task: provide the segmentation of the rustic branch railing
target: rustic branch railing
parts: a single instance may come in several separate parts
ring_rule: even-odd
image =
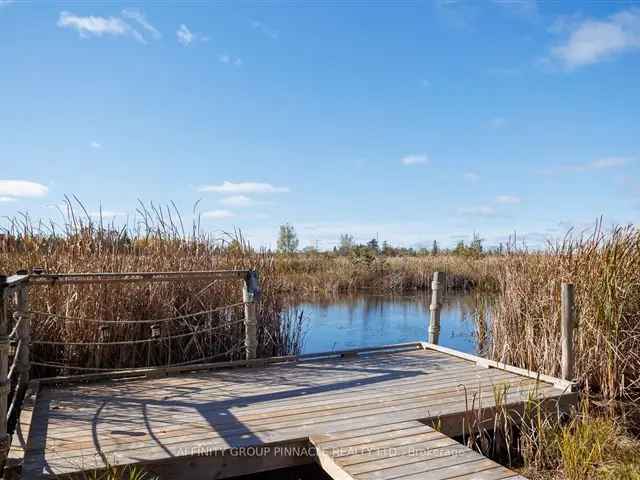
[[[37,362],[30,359],[30,345],[70,345],[96,347],[96,355],[100,355],[102,348],[106,346],[136,344],[183,338],[203,333],[209,333],[235,324],[244,323],[245,329],[244,347],[246,360],[256,359],[257,346],[257,305],[260,295],[258,273],[253,270],[221,270],[217,271],[172,272],[73,273],[55,274],[36,271],[29,273],[23,271],[11,276],[0,275],[0,471],[2,471],[10,445],[10,435],[19,415],[20,407],[29,383],[31,365],[100,372],[116,372],[122,369],[109,369],[86,367],[77,367],[49,362]],[[71,317],[29,309],[28,292],[30,287],[46,285],[71,285],[212,280],[235,280],[243,280],[242,302],[196,313],[159,319],[139,320],[106,320]],[[70,321],[83,321],[100,325],[100,342],[63,342],[31,339],[31,317],[55,317]],[[165,336],[160,336],[160,325],[168,322],[177,321],[240,307],[244,306],[244,318],[236,321],[228,321],[214,327],[195,329],[191,332]],[[120,341],[106,341],[110,325],[151,324],[151,339]],[[234,347],[229,351],[209,357],[168,365],[173,367],[211,360],[218,356],[232,353],[238,347]],[[15,312],[12,318],[8,313],[8,303],[15,302]],[[13,348],[13,360],[10,367],[8,362]],[[153,370],[148,367],[139,370]],[[12,327],[11,318],[15,320]]]

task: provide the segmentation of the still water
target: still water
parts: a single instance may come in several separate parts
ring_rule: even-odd
[[[298,311],[302,311],[306,322],[303,352],[309,353],[365,347],[421,340],[426,342],[429,319],[429,310],[430,296],[426,293],[410,296],[396,296],[361,294],[335,298],[328,301],[304,303],[298,306]],[[477,298],[469,294],[447,294],[441,312],[441,322],[440,345],[450,347],[467,353],[480,354],[483,346],[476,333],[476,324],[474,320],[477,310]]]

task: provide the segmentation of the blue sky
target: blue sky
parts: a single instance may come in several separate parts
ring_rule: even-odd
[[[341,233],[350,233],[361,242],[375,236],[398,245],[430,244],[435,239],[447,246],[476,232],[493,245],[515,232],[531,246],[562,233],[571,225],[583,228],[602,215],[607,223],[637,223],[640,215],[640,2],[435,1],[414,3],[362,2],[156,2],[142,3],[78,2],[42,3],[0,0],[0,217],[27,211],[35,218],[60,218],[55,208],[66,194],[76,194],[92,213],[100,210],[114,223],[133,222],[138,199],[163,204],[174,201],[189,223],[194,203],[199,200],[203,228],[214,233],[240,228],[255,245],[274,246],[279,224],[290,221],[297,229],[303,246],[333,247]]]

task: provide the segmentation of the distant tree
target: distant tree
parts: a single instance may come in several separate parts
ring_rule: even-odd
[[[460,240],[452,252],[455,255],[466,255],[467,249],[465,245],[463,240]]]
[[[340,238],[338,252],[342,255],[346,255],[350,253],[354,246],[354,239],[352,235],[346,233],[341,235],[340,234]]]
[[[483,253],[483,247],[482,243],[484,240],[480,238],[478,234],[474,232],[472,240],[467,246],[463,240],[459,241],[455,248],[452,252],[455,255],[461,255],[461,256],[477,258],[481,257]]]
[[[318,249],[314,246],[310,245],[305,247],[304,247],[302,251],[305,253],[309,254],[313,254],[318,253]]]
[[[431,252],[433,256],[434,256],[438,255],[439,251],[438,243],[435,239],[433,242],[432,250]]]
[[[298,250],[299,242],[297,235],[293,226],[288,223],[280,226],[279,236],[277,244],[277,248],[279,252],[286,253],[292,253]]]
[[[479,256],[481,255],[483,251],[483,247],[482,243],[484,240],[480,238],[478,234],[474,232],[472,241],[469,247],[470,251],[471,249],[471,254],[475,256]]]
[[[376,238],[373,238],[368,242],[366,246],[375,253],[378,253],[379,251],[379,247],[378,242]]]

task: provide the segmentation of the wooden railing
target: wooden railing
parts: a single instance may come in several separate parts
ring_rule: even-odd
[[[31,344],[61,343],[43,340],[31,341],[31,317],[33,313],[29,308],[29,292],[32,287],[47,285],[65,285],[186,281],[209,280],[242,280],[242,303],[236,306],[244,306],[244,346],[246,360],[256,359],[257,345],[257,305],[260,295],[260,290],[258,274],[255,270],[234,270],[174,272],[64,273],[56,274],[35,270],[31,272],[21,271],[11,276],[0,275],[0,473],[9,450],[12,431],[18,419],[22,402],[29,383],[32,364],[30,357]],[[107,342],[101,337],[100,342],[95,342],[98,352],[103,345],[111,345],[128,342]],[[10,310],[14,311],[14,315],[8,315]],[[107,321],[101,323],[117,323]],[[129,343],[141,342],[137,340]]]

